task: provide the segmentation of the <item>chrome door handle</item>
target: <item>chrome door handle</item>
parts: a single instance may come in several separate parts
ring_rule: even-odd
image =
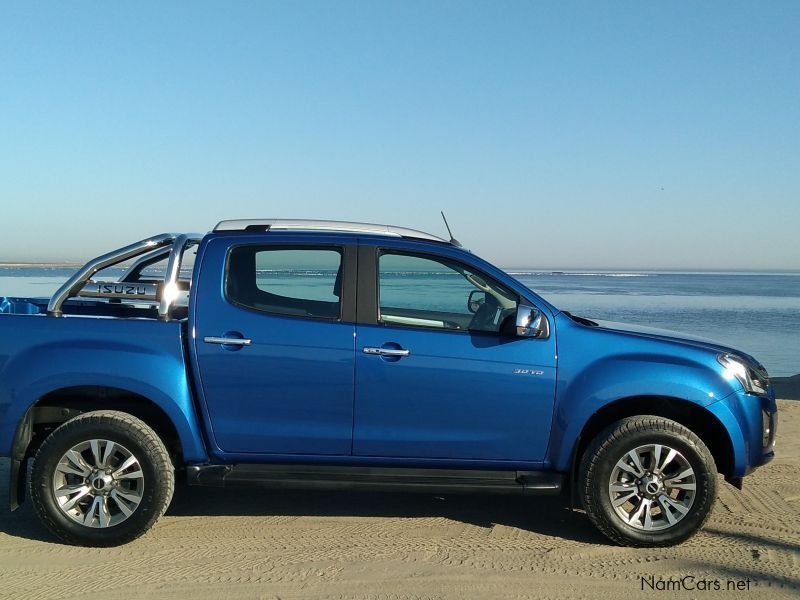
[[[410,350],[406,349],[396,349],[373,347],[363,347],[363,353],[373,355],[377,355],[393,357],[406,357],[410,355]]]
[[[202,339],[205,343],[225,345],[238,346],[248,346],[252,344],[252,339],[232,338],[212,336],[207,336]]]

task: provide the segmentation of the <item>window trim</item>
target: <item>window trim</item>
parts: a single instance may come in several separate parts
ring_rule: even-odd
[[[501,335],[499,331],[494,332],[464,329],[443,328],[415,325],[383,322],[380,318],[380,258],[386,254],[396,254],[426,259],[436,262],[450,262],[460,266],[490,281],[497,283],[513,295],[518,306],[523,302],[524,298],[508,286],[497,281],[497,278],[474,266],[453,258],[432,252],[421,250],[413,250],[380,246],[369,247],[373,253],[374,259],[372,263],[374,270],[370,278],[373,283],[374,300],[375,304],[370,323],[384,327],[396,327],[404,329],[433,332],[475,335],[497,337]]]
[[[295,243],[287,242],[273,243],[258,241],[233,244],[227,248],[224,261],[222,293],[224,301],[234,307],[268,317],[310,320],[332,323],[355,323],[356,295],[356,284],[357,263],[356,248],[353,244],[334,243]],[[272,312],[254,307],[237,301],[230,296],[228,290],[228,285],[230,274],[231,256],[233,251],[243,247],[252,247],[257,248],[256,252],[260,251],[297,250],[318,250],[338,252],[341,258],[342,280],[342,291],[339,301],[339,313],[337,317],[329,317],[313,315],[296,315]]]

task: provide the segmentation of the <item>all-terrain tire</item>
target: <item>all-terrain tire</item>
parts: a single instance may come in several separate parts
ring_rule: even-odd
[[[644,415],[626,418],[614,423],[599,433],[590,443],[583,454],[580,466],[580,489],[583,505],[591,521],[605,535],[618,544],[639,547],[669,546],[681,543],[696,533],[707,520],[716,497],[717,473],[714,460],[709,450],[698,436],[677,422],[657,416]],[[666,459],[672,449],[677,452],[669,464],[664,465],[663,476],[659,476],[655,456],[657,451],[660,463]],[[694,472],[680,480],[674,478],[690,469]],[[666,482],[678,487],[666,488]]]
[[[119,545],[132,541],[150,529],[166,510],[174,493],[174,469],[168,451],[156,433],[143,421],[127,413],[115,411],[95,411],[82,414],[62,424],[46,438],[34,456],[30,486],[30,494],[35,510],[44,524],[56,537],[70,544],[102,547]],[[93,460],[95,454],[106,460]],[[96,463],[105,468],[95,469]]]

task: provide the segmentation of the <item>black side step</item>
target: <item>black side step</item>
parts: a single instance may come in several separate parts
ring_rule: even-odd
[[[405,492],[482,493],[540,495],[560,494],[564,478],[563,474],[537,471],[486,471],[482,470],[389,468],[311,465],[236,464],[232,465],[195,465],[187,467],[187,481],[189,485],[224,487],[263,487],[297,489],[391,491]]]

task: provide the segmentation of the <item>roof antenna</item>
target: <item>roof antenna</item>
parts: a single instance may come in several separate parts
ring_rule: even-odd
[[[450,243],[458,247],[461,247],[461,243],[453,237],[453,236],[446,218],[444,212],[440,211],[449,235],[450,237]]]

